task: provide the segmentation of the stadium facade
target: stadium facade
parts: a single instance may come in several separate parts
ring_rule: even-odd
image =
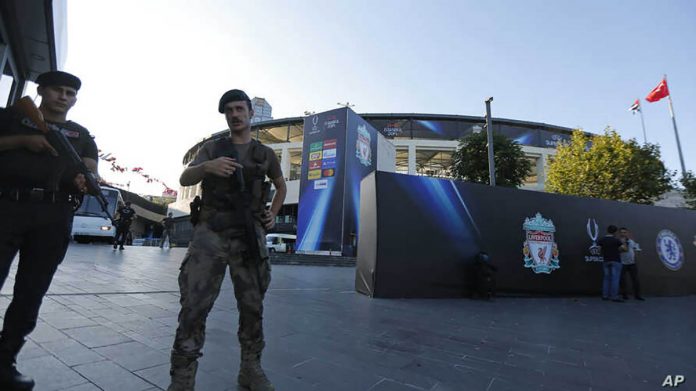
[[[379,132],[377,170],[408,174],[438,177],[448,177],[452,159],[460,138],[470,133],[484,131],[485,117],[432,114],[359,114]],[[295,117],[252,123],[252,133],[256,139],[274,149],[279,157],[285,178],[288,182],[288,195],[277,222],[292,225],[296,222],[299,199],[299,186],[303,152],[303,135],[304,121],[310,117]],[[572,129],[548,124],[499,118],[493,118],[494,131],[518,142],[526,155],[532,162],[533,169],[523,185],[523,189],[543,191],[548,158],[554,155],[556,145],[571,138]],[[202,191],[198,185],[180,188],[176,202],[169,206],[176,216],[189,214],[189,202]],[[191,162],[203,144],[210,140],[225,136],[229,130],[222,130],[193,145],[185,154],[182,162],[185,167]]]

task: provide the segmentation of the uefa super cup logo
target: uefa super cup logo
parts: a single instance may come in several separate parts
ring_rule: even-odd
[[[585,256],[585,262],[602,262],[603,258],[601,252],[601,247],[597,244],[597,240],[599,235],[599,230],[598,225],[595,219],[589,218],[587,222],[586,229],[588,235],[593,242],[589,248],[589,255]]]

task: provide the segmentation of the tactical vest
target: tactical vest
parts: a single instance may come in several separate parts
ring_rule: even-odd
[[[269,168],[269,163],[261,143],[253,139],[243,161],[239,161],[239,155],[229,136],[215,141],[211,160],[222,156],[233,158],[243,166],[242,170],[237,170],[234,175],[228,178],[224,178],[206,174],[202,182],[202,204],[220,211],[235,210],[249,206],[253,212],[263,212],[271,185],[265,182],[266,175]]]

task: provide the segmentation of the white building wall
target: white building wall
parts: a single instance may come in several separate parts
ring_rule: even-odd
[[[396,146],[382,135],[381,133],[377,132],[378,136],[377,141],[377,165],[376,169],[379,171],[396,172]]]

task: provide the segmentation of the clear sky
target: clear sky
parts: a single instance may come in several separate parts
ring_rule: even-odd
[[[72,0],[68,2],[68,52],[64,69],[81,77],[84,85],[69,117],[89,128],[101,149],[114,154],[122,165],[141,168],[177,189],[184,152],[196,142],[226,127],[223,116],[217,113],[218,98],[226,89],[241,88],[272,103],[274,118],[301,116],[305,110],[322,111],[337,108],[336,103],[350,101],[358,113],[410,112],[471,115],[483,115],[485,98],[494,95],[493,116],[573,127],[596,133],[611,125],[625,138],[643,139],[639,118],[626,110],[638,96],[642,100],[649,141],[659,143],[669,169],[678,170],[679,160],[666,100],[647,104],[643,99],[667,73],[687,168],[696,172],[696,24],[696,2],[688,0],[632,1],[469,1],[353,0],[349,1],[179,0]],[[110,173],[102,161],[100,173],[117,184],[131,181],[131,190],[158,195],[163,188],[146,184],[136,176]]]

